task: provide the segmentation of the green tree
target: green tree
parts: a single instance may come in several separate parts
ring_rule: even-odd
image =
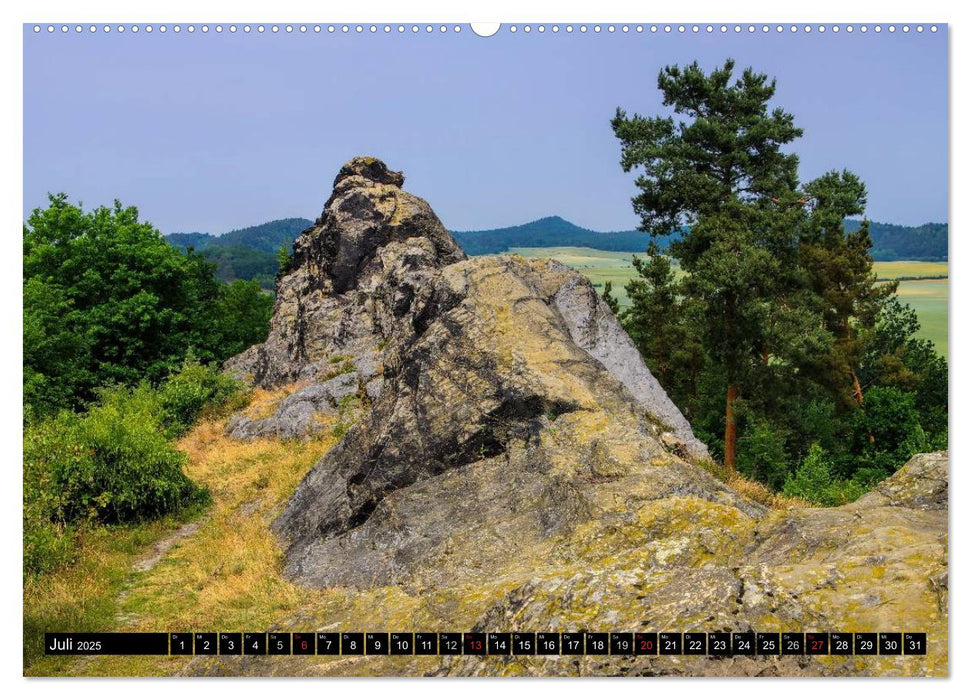
[[[895,297],[891,297],[881,307],[871,340],[867,346],[862,360],[860,376],[864,389],[874,386],[891,386],[915,393],[915,402],[926,430],[934,436],[934,443],[943,448],[947,442],[948,388],[948,362],[937,353],[931,341],[915,337],[921,328],[915,310]]]
[[[215,304],[215,310],[212,326],[218,339],[220,354],[226,357],[232,356],[255,344],[260,343],[266,340],[274,305],[274,297],[262,289],[257,280],[235,280],[222,286]]]
[[[879,283],[873,265],[868,221],[864,220],[858,229],[847,232],[844,221],[849,217],[863,214],[866,202],[865,187],[858,177],[846,171],[841,173],[832,171],[810,182],[804,188],[811,210],[800,246],[800,266],[807,274],[811,290],[817,295],[826,329],[832,334],[834,341],[829,350],[812,358],[808,368],[815,372],[821,384],[828,387],[839,404],[845,406],[863,405],[863,387],[859,378],[859,370],[867,344],[872,336],[881,308],[896,291],[896,283]]]
[[[696,327],[689,305],[692,301],[686,298],[668,257],[662,254],[656,241],[652,240],[647,249],[645,257],[634,256],[632,262],[637,275],[630,280],[625,288],[632,305],[621,314],[623,324],[651,371],[668,393],[686,412],[690,412],[692,401],[697,391],[696,383],[704,365],[704,351],[692,329]]]
[[[825,450],[818,443],[813,443],[804,459],[791,477],[787,479],[782,490],[786,495],[799,497],[824,506],[838,506],[857,499],[864,493],[864,487],[856,481],[840,479],[834,475],[834,466]]]
[[[658,237],[680,229],[684,234],[670,245],[670,251],[687,275],[685,292],[705,305],[704,343],[709,356],[725,368],[724,463],[731,468],[736,467],[737,429],[735,406],[752,363],[766,360],[773,340],[765,333],[773,309],[787,282],[787,264],[794,260],[794,230],[789,224],[801,215],[796,193],[798,158],[781,148],[801,135],[790,114],[768,105],[775,93],[775,82],[748,68],[734,81],[734,62],[728,59],[723,66],[707,74],[696,62],[686,67],[669,66],[662,70],[657,80],[664,104],[684,119],[676,122],[672,116],[644,117],[618,110],[611,125],[622,146],[621,163],[625,171],[642,168],[635,182],[640,192],[633,198],[634,209],[641,217],[641,229]]]
[[[601,296],[604,301],[614,314],[616,317],[620,312],[619,300],[612,294],[612,282],[608,280],[604,285],[604,289]]]
[[[824,451],[818,444],[814,443],[793,476],[786,481],[783,490],[787,495],[800,497],[817,503],[831,482],[833,468]]]
[[[854,477],[866,483],[871,484],[892,474],[914,454],[931,450],[931,445],[920,421],[920,415],[916,407],[914,394],[893,386],[877,386],[865,391],[862,409],[854,415],[855,427],[853,434],[856,443],[850,445],[851,453],[858,457],[850,465],[854,473],[845,475]],[[862,436],[871,436],[867,440]]]
[[[626,289],[632,305],[624,317],[628,332],[655,376],[663,386],[667,386],[671,372],[672,351],[677,342],[680,299],[673,270],[669,259],[661,254],[657,242],[652,240],[643,259],[634,255],[632,262],[637,275],[627,283]]]
[[[225,290],[213,275],[213,268],[199,253],[178,251],[167,243],[150,223],[139,221],[137,209],[119,203],[85,212],[62,195],[51,196],[48,208],[34,210],[23,228],[24,318],[24,397],[27,415],[51,413],[61,408],[80,409],[95,398],[97,387],[120,384],[132,386],[145,379],[156,384],[177,368],[191,348],[202,362],[222,361],[249,339],[259,335],[256,327],[265,322],[267,302],[248,287]]]
[[[780,490],[789,476],[787,455],[783,431],[763,419],[756,419],[748,423],[739,440],[741,448],[739,453],[738,466],[740,472],[748,477],[759,480],[776,490]]]
[[[91,358],[91,338],[78,321],[79,314],[63,287],[54,282],[47,282],[39,278],[25,279],[23,290],[24,393],[25,401],[25,417],[30,418],[29,413],[48,414],[66,406],[66,397],[78,395],[94,386],[97,380]]]

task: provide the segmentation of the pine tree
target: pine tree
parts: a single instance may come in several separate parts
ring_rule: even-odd
[[[680,314],[679,302],[675,279],[669,259],[661,254],[656,242],[651,240],[644,259],[635,255],[632,260],[637,276],[632,278],[625,287],[632,305],[624,315],[625,327],[649,367],[662,386],[668,387],[672,372],[673,350],[679,339],[675,337],[678,332],[677,325]]]
[[[724,422],[724,463],[735,469],[737,444],[736,403],[752,364],[767,362],[771,340],[767,331],[773,308],[791,281],[785,266],[795,248],[794,223],[801,213],[796,191],[798,156],[784,152],[781,147],[801,136],[802,130],[794,126],[792,115],[768,106],[775,93],[775,82],[749,68],[733,81],[734,62],[728,59],[723,66],[707,74],[696,62],[686,67],[669,66],[662,70],[657,81],[666,106],[687,120],[677,122],[671,116],[643,117],[618,110],[611,124],[621,144],[623,169],[642,168],[635,182],[640,191],[633,199],[634,209],[641,217],[641,229],[657,237],[680,229],[684,233],[668,249],[687,275],[684,292],[705,305],[704,345],[709,356],[723,366],[726,379]]]
[[[615,316],[620,314],[620,310],[619,301],[612,295],[612,282],[608,280],[605,283],[602,298],[614,314]]]
[[[867,343],[872,337],[881,308],[896,291],[896,282],[880,283],[873,269],[869,223],[865,219],[858,230],[850,232],[845,229],[845,218],[863,214],[866,202],[866,192],[863,183],[853,173],[832,171],[810,182],[804,187],[810,206],[810,212],[800,248],[800,265],[807,275],[810,287],[818,297],[825,326],[835,339],[829,352],[818,357],[811,368],[820,384],[829,388],[840,406],[859,406],[863,404],[863,389],[859,377],[859,369]]]

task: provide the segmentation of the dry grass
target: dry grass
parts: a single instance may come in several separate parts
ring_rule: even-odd
[[[224,434],[224,420],[205,420],[177,444],[190,458],[185,472],[196,483],[209,488],[214,503],[201,517],[199,530],[173,545],[152,570],[137,573],[132,567],[150,545],[179,525],[176,520],[120,530],[121,538],[102,531],[98,540],[83,548],[79,565],[43,579],[43,590],[25,588],[25,610],[44,621],[43,629],[99,629],[123,631],[265,630],[303,606],[314,605],[319,593],[296,587],[281,576],[281,551],[268,526],[305,474],[336,441],[330,432],[309,441],[256,440],[249,442],[235,441]],[[99,657],[88,658],[42,657],[26,672],[35,675],[152,675],[177,673],[189,658]],[[273,404],[288,391],[257,392],[253,400]],[[46,609],[59,606],[64,609],[54,625]],[[77,616],[96,621],[80,625]]]
[[[271,417],[280,401],[298,389],[297,383],[292,383],[270,390],[255,386],[250,392],[248,404],[241,413],[252,420],[259,420]]]
[[[35,629],[162,631],[254,631],[274,628],[283,620],[305,617],[308,610],[317,611],[329,620],[338,617],[407,627],[408,623],[431,622],[429,601],[403,596],[399,607],[387,605],[392,589],[374,590],[348,598],[342,590],[315,590],[299,587],[282,577],[280,546],[268,527],[302,478],[336,441],[332,429],[309,441],[256,440],[244,443],[225,436],[223,420],[205,420],[177,444],[189,457],[186,471],[191,480],[210,489],[213,505],[198,517],[199,529],[173,545],[150,571],[140,572],[131,568],[155,542],[179,527],[178,518],[112,530],[103,528],[91,533],[77,565],[24,586],[25,622]],[[25,673],[32,675],[178,675],[191,657],[35,657],[29,665],[25,658]],[[773,494],[764,486],[710,463],[708,470],[747,497],[774,509],[809,506],[803,501]],[[291,387],[271,392],[255,390],[251,410],[265,411],[291,391]],[[468,623],[483,611],[478,604],[467,610]]]
[[[873,264],[873,270],[881,279],[898,279],[902,277],[947,277],[949,273],[948,262],[900,261],[878,261]]]
[[[239,442],[224,436],[221,422],[206,422],[199,426],[178,444],[191,458],[186,470],[192,480],[211,489],[214,505],[208,518],[196,534],[179,543],[138,585],[126,602],[140,629],[263,629],[307,599],[307,592],[281,578],[281,553],[268,525],[305,474],[335,442],[329,435],[307,442],[267,440]]]
[[[24,620],[24,675],[55,675],[66,672],[73,660],[69,657],[43,655],[43,634],[47,631],[102,631],[115,629],[116,597],[130,574],[132,564],[145,549],[178,525],[177,518],[171,516],[161,520],[132,526],[94,527],[80,531],[77,538],[77,562],[41,576],[25,579],[23,592]]]
[[[729,487],[744,496],[773,510],[784,510],[792,508],[807,508],[816,506],[803,499],[773,492],[770,488],[760,482],[750,479],[738,472],[713,461],[704,461],[699,464]]]

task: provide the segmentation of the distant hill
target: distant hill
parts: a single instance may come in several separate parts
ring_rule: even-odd
[[[191,247],[198,251],[204,250],[212,241],[217,240],[217,237],[207,233],[193,232],[188,233],[174,233],[164,236],[167,241],[172,245],[183,250]]]
[[[452,231],[453,236],[469,255],[497,254],[512,248],[525,247],[586,247],[612,251],[631,252],[644,252],[650,239],[647,234],[635,230],[611,232],[600,232],[580,227],[558,216],[549,216],[521,225],[497,229],[472,231]],[[658,241],[663,246],[665,241]]]
[[[164,237],[174,246],[184,250],[189,247],[203,253],[207,260],[216,264],[216,277],[227,282],[236,279],[257,279],[264,288],[271,289],[279,266],[277,252],[284,244],[291,244],[301,232],[312,225],[312,221],[301,218],[288,218],[268,222],[260,225],[235,230],[219,235],[198,232],[169,234]]]
[[[235,246],[239,245],[274,254],[286,240],[293,241],[304,230],[312,225],[312,221],[302,218],[287,218],[271,221],[263,224],[235,230],[219,235],[195,232],[187,233],[172,233],[164,236],[172,245],[184,249],[189,246],[198,251],[206,250],[213,246]]]
[[[557,216],[551,216],[521,225],[497,229],[473,231],[452,231],[455,238],[469,255],[496,254],[517,247],[588,247],[602,250],[628,252],[644,252],[650,239],[648,234],[638,231],[599,232],[577,226]],[[945,261],[948,254],[948,224],[929,223],[916,227],[870,222],[873,259],[882,261],[899,260]],[[846,224],[849,230],[859,229],[860,221],[847,219]],[[677,233],[661,238],[658,242],[663,248]]]
[[[948,225],[941,223],[926,223],[920,226],[912,227],[870,221],[870,232],[873,243],[871,254],[876,261],[906,260],[935,261],[946,261],[948,257]],[[855,230],[859,228],[860,222],[853,220],[846,220],[848,230]]]
[[[217,265],[216,276],[225,281],[236,279],[257,279],[265,288],[272,289],[278,266],[277,252],[283,244],[289,244],[314,222],[301,218],[287,218],[215,235],[197,232],[168,234],[165,238],[174,246],[184,249],[191,246]],[[487,230],[452,232],[457,241],[469,255],[497,254],[518,247],[587,247],[601,250],[625,252],[644,252],[649,241],[649,235],[636,230],[600,232],[580,227],[558,216],[550,216],[516,226]],[[946,261],[948,253],[948,224],[929,223],[916,227],[870,222],[874,259],[880,261],[905,260]],[[861,222],[847,219],[846,224],[850,230],[856,230]],[[673,234],[658,240],[662,247],[678,234]]]

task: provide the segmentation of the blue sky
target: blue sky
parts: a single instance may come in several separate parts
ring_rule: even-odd
[[[622,171],[609,121],[617,107],[647,115],[663,111],[655,80],[662,65],[697,61],[711,69],[728,57],[778,78],[776,104],[793,113],[806,134],[794,146],[801,159],[800,176],[806,180],[833,168],[847,168],[861,175],[869,189],[868,215],[875,220],[911,225],[948,219],[947,29],[932,33],[727,34],[507,33],[481,39],[465,29],[460,34],[228,34],[35,33],[24,27],[24,214],[46,202],[46,193],[61,191],[88,207],[121,199],[166,233],[180,231],[220,232],[285,216],[317,217],[340,165],[355,154],[375,155],[406,174],[406,188],[429,200],[447,227],[455,230],[504,227],[555,213],[590,229],[613,230],[635,228],[633,175]]]

